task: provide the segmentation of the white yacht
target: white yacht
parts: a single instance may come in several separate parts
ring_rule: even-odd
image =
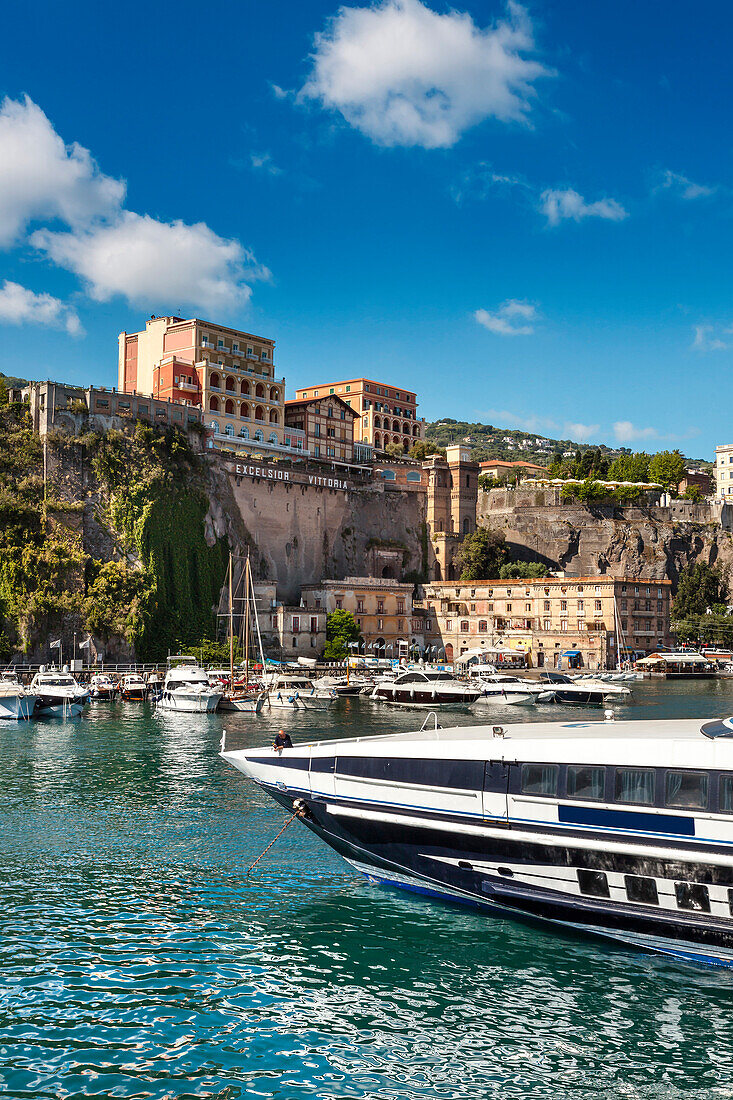
[[[37,696],[26,689],[13,672],[3,673],[0,679],[0,719],[23,720],[31,719],[37,706]]]
[[[120,690],[122,698],[127,701],[141,701],[146,699],[149,689],[148,683],[143,676],[137,673],[131,673],[123,677],[120,686]]]
[[[118,688],[116,681],[110,676],[104,673],[95,673],[92,677],[90,683],[91,694],[92,698],[110,700],[114,698],[117,692]]]
[[[327,688],[319,689],[318,684],[306,676],[295,674],[277,673],[266,677],[265,684],[268,694],[267,702],[269,707],[277,709],[296,710],[321,710],[330,707],[335,701],[337,697],[334,691]]]
[[[166,675],[163,688],[157,700],[157,708],[161,710],[194,713],[212,712],[216,710],[223,693],[222,689],[210,685],[207,675],[193,656],[175,655],[168,658]]]
[[[477,686],[459,681],[448,672],[428,669],[417,669],[413,668],[401,673],[393,679],[381,679],[377,681],[371,697],[380,701],[400,706],[425,707],[469,706],[480,697],[481,691]]]
[[[79,685],[65,666],[62,671],[48,670],[42,665],[33,678],[30,687],[30,692],[37,696],[36,712],[40,715],[63,717],[72,717],[81,714],[90,697],[90,690]]]
[[[706,720],[630,721],[580,721],[441,729],[437,726],[411,733],[316,742],[276,751],[269,747],[221,752],[224,759],[253,780],[372,881],[469,904],[495,916],[527,918],[567,930],[598,934],[631,947],[691,960],[733,967],[733,718]]]
[[[567,705],[600,706],[607,702],[623,702],[631,696],[631,690],[618,684],[610,683],[596,679],[588,679],[576,680],[563,673],[553,672],[545,672],[541,674],[540,683],[541,690],[537,695],[537,703],[555,703]]]
[[[526,680],[506,674],[485,672],[482,674],[471,670],[471,682],[481,689],[481,695],[478,702],[496,702],[508,705],[529,705],[535,703],[538,695],[543,689],[536,681]]]

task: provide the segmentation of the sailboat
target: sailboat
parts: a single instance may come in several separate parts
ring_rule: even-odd
[[[256,689],[256,684],[251,688],[249,684],[250,609],[250,600],[252,600],[253,619],[260,650],[261,662],[264,668],[264,659],[252,581],[249,554],[245,560],[244,657],[244,686],[239,688],[235,687],[234,670],[234,608],[233,585],[233,558],[230,552],[229,559],[228,581],[229,625],[228,631],[230,655],[229,678],[229,686],[219,705],[219,710],[259,714],[267,698],[266,691]]]

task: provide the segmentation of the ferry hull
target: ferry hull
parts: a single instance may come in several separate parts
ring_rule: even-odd
[[[488,914],[530,920],[574,933],[592,934],[632,947],[704,964],[733,966],[733,922],[715,914],[651,906],[582,895],[578,892],[578,869],[594,868],[609,875],[654,876],[674,889],[675,880],[686,879],[713,884],[733,897],[733,858],[729,849],[701,850],[683,839],[648,839],[642,847],[638,835],[632,837],[620,830],[594,831],[559,825],[533,826],[526,822],[388,803],[383,790],[365,789],[363,797],[342,798],[335,794],[315,793],[315,783],[323,784],[324,776],[299,768],[297,759],[249,758],[244,752],[222,753],[223,757],[251,778],[287,810],[306,807],[305,825],[371,881],[475,907]]]

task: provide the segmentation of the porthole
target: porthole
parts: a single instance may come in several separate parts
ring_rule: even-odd
[[[498,867],[497,870],[498,874],[510,878],[514,877],[514,872],[510,868],[506,867]]]

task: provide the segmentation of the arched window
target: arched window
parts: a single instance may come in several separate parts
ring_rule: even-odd
[[[382,470],[382,476],[384,480],[396,480],[396,475],[394,471],[390,470]]]
[[[257,429],[254,434],[254,441],[264,442],[264,435],[262,429]]]
[[[258,383],[256,387],[256,392],[255,390],[256,397],[261,398],[265,398],[265,388],[262,383]]]
[[[419,471],[409,471],[406,476],[406,480],[409,482],[421,482],[421,475]]]
[[[374,438],[374,446],[381,449],[382,441],[380,433],[375,433]]]
[[[471,529],[471,521],[467,516],[463,521],[463,534],[466,535],[470,533]]]
[[[272,444],[277,444],[278,442],[278,438],[277,434],[273,432],[269,436],[269,437],[268,441]]]
[[[219,422],[216,420],[212,420],[209,425],[212,430],[217,434],[219,434],[220,430]]]
[[[227,399],[225,403],[225,408],[224,410],[226,415],[231,416],[235,415],[235,405],[233,399]]]
[[[418,425],[413,425],[412,432],[413,437],[418,437],[419,435],[419,429]]]
[[[240,388],[241,395],[249,395],[250,391],[250,386],[248,380],[242,380]]]
[[[226,376],[225,386],[226,392],[234,392],[236,384],[234,378],[230,376]]]
[[[212,372],[211,376],[210,374],[209,384],[211,388],[219,388],[221,383],[220,376],[217,372]]]
[[[279,402],[279,390],[275,387],[270,387],[270,401],[275,402]]]
[[[250,419],[250,405],[246,402],[242,402],[240,406],[240,416],[243,418]]]
[[[402,427],[402,431],[404,435],[409,435],[410,433],[410,429],[408,424],[404,423]]]
[[[209,403],[209,407],[212,412],[218,412],[220,407],[219,403],[219,399],[216,395],[212,395]]]
[[[375,416],[374,419],[374,427],[377,428],[381,428],[381,419],[379,416]]]
[[[445,658],[446,662],[452,662],[453,658],[453,645],[449,642],[445,647]]]
[[[249,429],[245,427],[241,427],[238,434],[240,438],[247,440],[249,439]]]
[[[264,416],[264,410],[262,406],[259,405],[255,407],[254,419],[258,421],[264,421],[265,417]]]
[[[234,437],[234,430],[233,426],[229,424],[225,426],[225,435],[229,437]]]
[[[270,411],[269,419],[270,423],[279,424],[279,415],[276,409]]]

